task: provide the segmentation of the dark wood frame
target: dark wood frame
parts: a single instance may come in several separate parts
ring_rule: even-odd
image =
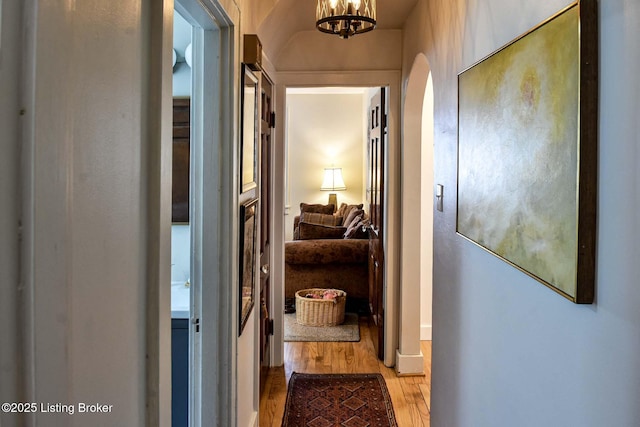
[[[258,141],[258,104],[259,100],[257,76],[253,73],[247,64],[242,64],[241,92],[240,96],[241,102],[240,147],[239,160],[240,168],[240,181],[241,193],[244,193],[252,189],[257,187]],[[251,158],[251,163],[246,162]],[[245,176],[249,173],[249,177]]]
[[[257,260],[256,255],[257,221],[258,217],[257,212],[257,206],[258,198],[240,206],[239,237],[239,330],[238,335],[241,335],[255,303],[256,290],[255,277]],[[245,298],[249,298],[248,299],[245,305]]]
[[[595,296],[597,186],[598,128],[598,24],[596,0],[581,0],[573,3],[555,15],[459,74],[459,95],[462,99],[460,80],[464,73],[504,50],[570,10],[577,7],[579,20],[578,41],[578,92],[574,95],[579,98],[577,109],[578,118],[577,165],[577,202],[576,211],[577,236],[575,244],[576,258],[575,295],[568,294],[547,281],[526,270],[508,259],[503,257],[484,245],[464,235],[460,230],[460,172],[462,168],[460,158],[460,133],[458,143],[458,207],[456,223],[456,231],[462,236],[517,268],[573,302],[584,304],[593,303]],[[459,132],[461,128],[462,121],[459,115]]]
[[[173,123],[172,164],[172,223],[189,223],[190,173],[190,98],[173,98]]]
[[[270,349],[273,344],[270,338],[273,333],[273,316],[270,312],[272,306],[271,301],[271,287],[272,280],[270,271],[272,270],[271,245],[271,212],[273,187],[271,177],[273,161],[272,151],[275,122],[274,103],[274,84],[264,70],[261,74],[260,91],[261,95],[260,122],[260,161],[259,166],[260,186],[260,213],[259,266],[260,270],[259,275],[260,326],[259,330],[260,340],[260,394],[264,391],[271,364]]]
[[[384,360],[385,346],[385,338],[384,271],[385,267],[384,236],[384,209],[386,182],[385,172],[388,128],[388,87],[381,87],[370,100],[369,108],[370,114],[368,121],[368,170],[370,198],[369,208],[371,225],[368,229],[369,244],[368,261],[368,277],[369,285],[368,308],[370,313],[369,320],[372,342],[377,355],[380,360]]]

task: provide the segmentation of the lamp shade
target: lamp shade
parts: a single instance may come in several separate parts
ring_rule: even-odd
[[[326,191],[346,190],[346,186],[343,179],[342,174],[342,168],[324,168],[324,178],[320,189]]]

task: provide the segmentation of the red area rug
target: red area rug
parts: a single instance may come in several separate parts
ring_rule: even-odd
[[[289,380],[285,411],[282,427],[397,427],[391,400],[384,379],[381,374],[303,374],[294,372]]]

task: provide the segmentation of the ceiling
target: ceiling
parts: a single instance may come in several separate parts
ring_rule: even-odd
[[[378,28],[385,29],[402,29],[409,14],[417,2],[417,0],[378,0],[377,7]]]
[[[316,0],[277,0],[260,24],[258,30],[265,52],[271,59],[275,59],[282,48],[297,32],[315,30],[315,22]],[[418,0],[377,0],[377,29],[402,29],[405,21]]]
[[[286,91],[287,95],[291,94],[294,95],[363,95],[368,92],[370,88],[366,87],[338,87],[328,86],[326,87],[289,87]]]

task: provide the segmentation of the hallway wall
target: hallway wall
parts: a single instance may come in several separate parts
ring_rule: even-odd
[[[17,83],[20,69],[20,28],[21,0],[4,0],[0,5],[0,100],[0,128],[3,132],[0,141],[0,233],[0,326],[0,402],[9,402],[14,400],[19,387],[20,354],[18,348],[19,307],[17,301],[19,290],[19,276],[18,272],[19,258],[18,234],[19,206],[18,180],[19,168],[19,96]],[[10,427],[17,425],[11,414],[0,412],[0,425]]]
[[[21,351],[20,362],[24,367],[19,389],[2,402],[60,403],[74,409],[57,413],[42,411],[28,415],[12,414],[12,422],[51,426],[112,425],[164,425],[170,418],[170,359],[170,319],[159,312],[169,313],[169,287],[164,294],[156,284],[169,281],[169,228],[161,232],[159,224],[170,223],[170,197],[162,197],[162,188],[170,188],[170,161],[170,118],[165,122],[152,99],[162,98],[170,106],[170,65],[162,68],[169,80],[160,78],[161,51],[171,41],[163,39],[163,32],[149,29],[165,27],[162,1],[149,8],[141,1],[119,0],[108,2],[88,0],[80,2],[17,2],[23,5],[25,15],[8,14],[22,30],[24,39],[13,38],[24,55],[20,81],[16,75],[9,83],[21,88],[21,155],[18,181],[7,207],[22,209],[23,234],[19,294],[12,297],[22,316],[15,331],[21,336],[15,346],[3,339],[1,347]],[[106,413],[80,413],[80,403],[105,405]],[[2,37],[2,62],[9,61],[10,43]],[[19,117],[3,109],[1,119]],[[19,54],[12,58],[19,64]]]
[[[279,72],[286,71],[311,71],[316,72],[320,71],[373,70],[395,70],[400,69],[402,53],[401,49],[402,39],[402,30],[377,30],[345,40],[338,37],[330,37],[316,30],[298,31],[282,48],[277,58],[272,59]],[[341,55],[334,54],[341,51]]]
[[[596,301],[592,306],[573,304],[507,264],[456,235],[457,73],[568,5],[566,0],[539,2],[444,0],[432,1],[420,0],[405,27],[403,64],[404,80],[417,53],[425,52],[432,68],[435,96],[435,183],[444,185],[444,212],[434,212],[434,317],[432,407],[432,425],[465,427],[552,426],[631,426],[640,425],[640,406],[636,405],[640,389],[640,334],[640,294],[638,287],[640,249],[638,241],[640,236],[640,177],[637,166],[640,161],[638,115],[640,82],[637,77],[640,60],[640,3],[633,0],[612,0],[600,3],[600,108],[599,200]]]
[[[434,193],[433,170],[434,166],[433,155],[434,122],[433,99],[433,80],[429,73],[423,102],[422,121],[422,135],[421,162],[422,166],[421,175],[422,184],[421,189],[421,224],[421,250],[424,254],[420,263],[420,286],[421,296],[420,323],[421,327],[420,334],[420,340],[431,340],[433,319],[432,313],[433,307],[432,295],[433,291],[433,229]]]

